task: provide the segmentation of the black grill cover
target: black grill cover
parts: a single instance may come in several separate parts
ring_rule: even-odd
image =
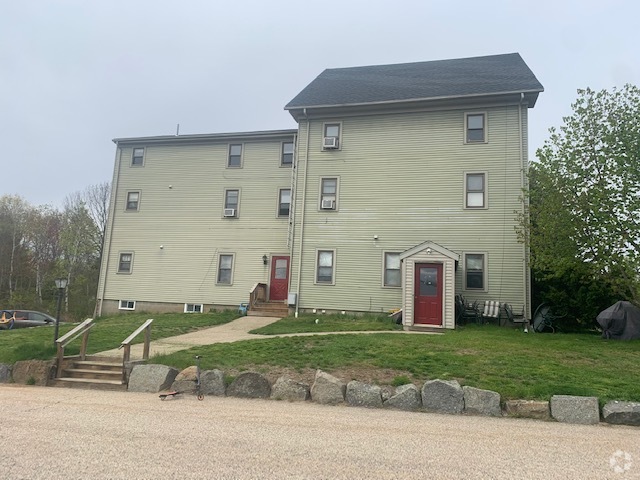
[[[627,301],[620,301],[599,313],[596,320],[603,330],[602,338],[607,338],[625,340],[640,339],[640,308]]]

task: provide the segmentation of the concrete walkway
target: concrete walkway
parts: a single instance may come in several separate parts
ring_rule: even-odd
[[[150,356],[169,354],[197,346],[221,343],[230,343],[245,340],[266,339],[280,337],[349,334],[368,334],[385,333],[408,334],[442,334],[437,332],[408,332],[396,330],[392,331],[353,331],[297,333],[274,335],[261,335],[248,333],[249,331],[260,328],[280,320],[280,318],[255,316],[242,316],[228,323],[181,335],[152,341],[150,347]],[[131,360],[141,359],[143,354],[143,343],[131,345]],[[96,356],[113,357],[121,357],[124,351],[117,349],[113,349],[95,354]]]

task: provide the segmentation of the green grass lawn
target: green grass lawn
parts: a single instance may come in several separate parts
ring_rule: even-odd
[[[327,315],[301,314],[299,318],[289,317],[284,318],[276,322],[261,328],[253,330],[250,333],[270,335],[293,333],[333,332],[344,331],[375,331],[402,330],[402,326],[395,324],[389,316],[385,315],[374,316],[376,315],[356,316],[335,314]]]
[[[115,348],[149,318],[154,318],[151,330],[152,341],[158,339],[190,332],[202,328],[229,322],[238,316],[237,311],[228,311],[199,314],[153,314],[137,313],[100,318],[95,320],[96,325],[90,331],[88,346],[88,353],[94,353]],[[36,359],[49,359],[55,357],[54,338],[54,328],[46,326],[33,328],[10,330],[0,330],[0,363],[11,364],[21,360]],[[71,355],[79,353],[80,337],[65,349],[65,355]],[[61,324],[59,336],[63,335],[76,325]],[[142,333],[132,343],[140,343],[145,339]]]
[[[317,368],[335,374],[345,382],[353,379],[385,385],[395,385],[409,381],[419,386],[427,379],[456,379],[462,384],[499,392],[503,398],[548,399],[555,394],[598,396],[602,404],[610,399],[640,401],[640,384],[637,380],[640,362],[640,341],[625,342],[601,339],[598,335],[576,334],[535,334],[488,325],[480,326],[472,325],[439,335],[383,333],[398,328],[385,316],[348,317],[304,315],[298,319],[286,318],[258,331],[265,334],[357,330],[381,330],[381,333],[269,338],[200,347],[164,356],[153,357],[150,361],[182,368],[193,365],[195,354],[203,355],[202,368],[207,369],[219,368],[230,376],[248,370],[289,374],[309,382]],[[154,318],[152,339],[163,338],[230,321],[237,316],[235,311],[206,314],[135,314],[99,319],[90,334],[89,353],[115,348],[148,317]],[[0,331],[0,363],[13,363],[18,360],[54,358],[53,328],[39,327],[25,330]],[[79,342],[75,342],[66,349],[69,354],[77,353]],[[64,324],[61,328],[61,335],[73,327]]]
[[[384,384],[402,383],[403,377],[419,385],[427,379],[456,379],[462,384],[499,392],[504,399],[548,399],[555,394],[598,396],[601,402],[611,400],[640,400],[640,383],[638,379],[640,360],[640,341],[623,342],[601,339],[598,335],[575,334],[525,334],[521,331],[486,325],[481,327],[473,325],[440,335],[404,334],[337,335],[264,339],[200,347],[166,356],[154,357],[151,361],[183,368],[193,364],[194,355],[201,354],[203,369],[216,368],[234,374],[248,369],[265,373],[271,370],[305,373],[308,381],[309,373],[317,369],[339,373],[343,381],[358,380]],[[286,318],[276,329],[285,330],[284,325],[296,322]]]

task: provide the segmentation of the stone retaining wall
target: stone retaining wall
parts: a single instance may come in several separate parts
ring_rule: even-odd
[[[552,396],[551,402],[519,400],[507,400],[502,409],[500,395],[496,392],[466,386],[461,387],[456,380],[429,380],[420,388],[412,384],[398,386],[392,396],[376,385],[372,385],[353,380],[345,384],[342,380],[320,370],[316,372],[314,383],[310,386],[282,376],[272,386],[264,375],[253,372],[247,372],[240,375],[227,387],[224,383],[224,373],[218,370],[209,370],[201,373],[201,392],[208,395],[231,396],[246,398],[267,398],[290,401],[309,401],[329,405],[344,405],[371,408],[387,408],[411,411],[422,411],[451,414],[462,414],[500,417],[505,416],[548,420],[553,419],[560,422],[582,424],[597,424],[600,420],[598,398],[561,395]],[[139,365],[134,367],[131,377],[134,383],[128,385],[131,391],[157,392],[169,388],[187,393],[195,391],[195,378],[192,366],[180,373],[171,368],[157,365]],[[640,403],[626,402],[610,402],[602,409],[604,422],[631,425],[640,425]]]
[[[550,401],[508,400],[501,406],[500,395],[496,392],[465,386],[461,387],[458,382],[438,379],[428,381],[420,388],[413,384],[398,386],[392,396],[378,386],[355,381],[347,383],[321,370],[317,371],[313,385],[304,384],[285,377],[280,377],[273,386],[262,374],[249,372],[239,375],[229,386],[225,385],[223,372],[217,369],[201,372],[201,394],[218,396],[235,396],[245,398],[266,398],[289,401],[309,401],[330,405],[342,404],[370,408],[387,408],[411,411],[426,411],[439,413],[518,417],[581,424],[596,424],[602,419],[606,423],[640,426],[640,402],[611,401],[607,403],[600,413],[598,398],[554,394]],[[128,386],[128,391],[155,393],[169,389],[189,393],[196,392],[195,366],[181,371],[162,365],[138,365],[133,365]],[[0,364],[0,383],[10,383],[45,385],[53,374],[53,361],[23,361],[12,365]]]

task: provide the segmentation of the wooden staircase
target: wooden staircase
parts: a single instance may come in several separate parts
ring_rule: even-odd
[[[251,305],[247,313],[250,316],[276,317],[280,318],[288,316],[289,312],[288,305],[282,301],[272,302],[259,302]]]
[[[123,363],[121,358],[88,356],[84,360],[69,358],[65,359],[65,365],[63,365],[61,376],[50,383],[51,386],[60,387],[89,389],[112,390],[124,391],[127,387],[124,381]]]

